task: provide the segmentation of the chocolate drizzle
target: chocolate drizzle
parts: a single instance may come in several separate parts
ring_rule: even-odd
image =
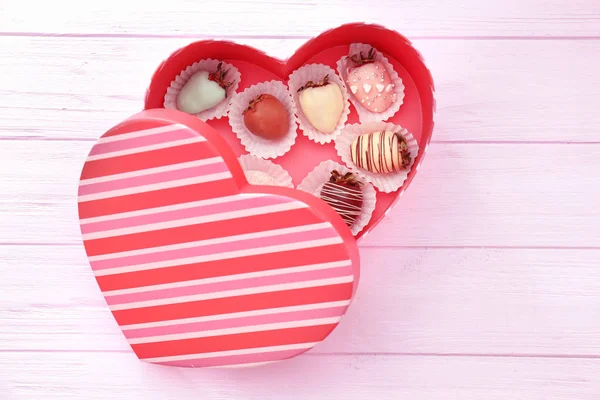
[[[391,173],[407,167],[411,161],[411,157],[406,140],[401,134],[385,131],[380,131],[361,135],[352,142],[351,157],[354,163],[360,168],[376,173]]]

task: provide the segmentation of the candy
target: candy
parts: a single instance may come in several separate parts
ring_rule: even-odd
[[[211,108],[222,102],[227,96],[226,90],[232,83],[225,80],[228,71],[223,71],[221,62],[214,73],[202,70],[197,72],[193,75],[189,79],[178,94],[176,106],[178,110],[191,114],[195,114]]]
[[[348,57],[350,60],[350,66],[347,71],[347,78],[346,82],[353,96],[360,102],[363,107],[372,112],[382,112],[388,109],[395,100],[394,86],[388,72],[385,67],[381,62],[375,60],[375,50],[372,48],[365,57],[362,52]]]
[[[304,114],[313,127],[323,133],[328,134],[334,132],[344,109],[344,102],[342,93],[340,87],[336,84],[329,81],[329,75],[326,75],[322,81],[316,83],[311,81],[308,82],[297,91],[300,92],[299,99],[300,106]]]
[[[398,171],[405,168],[410,164],[411,156],[405,139],[402,135],[387,131],[379,131],[361,135],[354,140],[351,145],[351,158],[353,163],[358,167],[374,173],[389,173]]]
[[[349,227],[352,227],[358,216],[362,213],[363,195],[360,182],[356,180],[355,176],[351,172],[341,175],[337,170],[333,170],[329,181],[324,184],[320,193],[320,198],[326,202],[339,214]]]
[[[275,140],[281,138],[288,132],[290,125],[290,119],[289,114],[281,102],[275,97],[269,94],[261,94],[252,100],[244,112],[244,123],[249,131],[258,136],[266,139]]]

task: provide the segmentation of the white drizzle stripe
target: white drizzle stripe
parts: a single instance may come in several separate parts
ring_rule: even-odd
[[[332,207],[342,218],[347,225],[351,226],[362,211],[362,206],[363,195],[361,190],[346,187],[328,182],[323,185],[320,195],[320,197]],[[359,201],[360,205],[352,204]]]
[[[217,292],[208,293],[152,300],[119,304],[108,306],[113,311],[127,310],[176,304],[200,301],[264,293],[309,288],[343,284],[353,282],[354,278],[353,275],[339,277],[315,280],[263,286]]]
[[[251,208],[221,213],[217,213],[198,217],[174,220],[157,223],[129,227],[90,233],[82,235],[83,240],[91,240],[132,234],[159,230],[185,226],[194,225],[237,218],[281,212],[304,208],[308,208],[308,205],[295,201],[285,203]]]
[[[122,331],[131,330],[144,329],[193,323],[232,319],[238,318],[259,316],[301,311],[308,311],[322,309],[342,307],[350,305],[350,300],[344,300],[342,301],[328,302],[276,308],[264,309],[224,314],[219,314],[206,316],[181,319],[169,320],[145,323],[126,325],[121,326]]]
[[[186,126],[178,124],[169,125],[151,128],[143,130],[134,131],[127,133],[104,137],[100,138],[97,143],[100,144],[115,142],[129,139],[152,135],[169,132],[182,129],[188,129]]]
[[[176,244],[121,252],[88,257],[90,262],[100,261],[125,257],[148,254],[181,249],[233,242],[243,240],[261,238],[275,236],[284,234],[305,232],[328,228],[332,226],[328,223],[319,223],[315,224],[305,225],[294,227],[271,230],[257,232],[231,236],[222,237],[204,240]]]
[[[165,166],[150,168],[128,172],[109,175],[96,178],[84,179],[79,182],[79,186],[83,186],[98,183],[110,182],[111,181],[136,177],[173,171],[177,170],[203,166],[218,163],[224,160],[220,157],[215,157],[188,162],[167,165]]]
[[[286,329],[333,324],[338,324],[342,317],[330,317],[326,318],[320,318],[308,320],[290,321],[259,325],[244,326],[240,327],[209,330],[194,332],[147,337],[127,339],[131,345],[181,340],[228,335],[257,332],[282,329]]]
[[[176,180],[172,180],[164,182],[156,183],[145,185],[129,187],[129,188],[102,192],[79,196],[77,201],[82,202],[91,201],[128,195],[141,193],[172,188],[227,179],[232,178],[230,171],[217,173]]]
[[[236,350],[231,350],[216,352],[191,354],[172,356],[149,358],[143,358],[142,361],[154,363],[180,361],[220,357],[255,354],[273,352],[292,350],[300,350],[314,347],[318,343],[314,342],[315,343],[303,343],[288,345],[271,346],[267,347],[251,348]]]
[[[172,283],[123,289],[103,292],[105,297],[129,294],[133,294],[186,287],[197,285],[202,285],[240,280],[255,278],[260,278],[270,276],[282,275],[313,271],[350,267],[352,263],[348,260],[335,262],[310,265],[306,266],[282,268],[270,270],[249,273],[221,276],[220,277],[191,280]]]
[[[94,155],[88,156],[86,161],[94,161],[113,158],[121,156],[129,155],[168,148],[173,147],[202,142],[206,141],[205,137],[199,136],[195,137],[167,142],[128,149],[110,152]]]
[[[332,238],[292,243],[283,245],[279,245],[227,252],[195,257],[177,259],[137,265],[131,266],[111,268],[93,271],[96,276],[102,276],[149,270],[153,269],[164,268],[228,259],[280,252],[317,247],[325,246],[342,243],[344,241],[339,237],[332,237]]]
[[[254,193],[252,194],[238,194],[234,195],[208,199],[185,203],[180,203],[172,205],[150,208],[139,210],[113,214],[105,215],[97,217],[92,217],[80,220],[81,225],[87,224],[140,216],[185,209],[216,204],[231,202],[235,201],[270,196],[267,194]]]

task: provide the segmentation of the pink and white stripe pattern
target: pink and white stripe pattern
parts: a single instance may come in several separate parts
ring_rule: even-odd
[[[78,201],[82,236],[91,266],[108,305],[138,357],[149,362],[180,366],[222,366],[271,362],[302,353],[324,339],[336,326],[349,305],[353,289],[354,269],[345,244],[332,224],[318,216],[303,202],[283,196],[257,193],[242,193],[224,160],[203,136],[183,125],[158,123],[150,124],[146,122],[143,128],[111,131],[101,138],[91,151],[82,172]]]

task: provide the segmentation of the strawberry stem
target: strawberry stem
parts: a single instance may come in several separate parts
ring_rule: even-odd
[[[404,136],[398,133],[396,133],[396,137],[397,136],[399,140],[398,149],[400,152],[402,160],[402,165],[405,169],[410,163],[412,158],[410,153],[408,149],[408,145],[406,140]]]
[[[349,172],[343,175],[340,174],[337,170],[333,170],[330,177],[329,182],[332,183],[344,184],[349,186],[358,188],[363,182],[358,181],[353,173]]]
[[[248,107],[244,110],[242,114],[244,115],[249,111],[254,109],[258,103],[259,103],[263,100],[264,96],[264,94],[260,94],[249,102]]]
[[[229,71],[230,70],[223,70],[222,67],[222,62],[220,62],[217,67],[217,69],[214,73],[209,73],[208,79],[217,83],[224,89],[227,91],[228,87],[232,85],[234,81],[226,81],[225,79]],[[226,92],[226,96],[227,98],[227,94]]]
[[[304,90],[309,88],[313,88],[325,86],[329,84],[329,75],[326,75],[322,80],[317,82],[309,81],[304,85],[297,90],[297,92],[300,92]]]
[[[351,56],[347,56],[346,58],[351,60],[356,66],[360,66],[371,63],[375,62],[375,49],[371,48],[365,57],[362,52],[359,52],[359,54],[355,54]]]

